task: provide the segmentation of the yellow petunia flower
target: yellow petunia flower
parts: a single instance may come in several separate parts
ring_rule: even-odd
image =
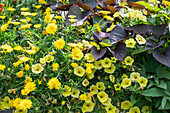
[[[97,86],[93,85],[91,85],[90,88],[91,93],[93,94],[97,94],[98,93],[98,89]]]
[[[83,108],[87,109],[84,111],[86,112],[92,112],[95,105],[95,104],[91,102],[87,103],[86,102],[83,104]]]
[[[113,72],[117,69],[116,68],[113,63],[109,66],[111,67],[106,67],[104,70],[105,72],[110,74],[115,73]]]
[[[126,109],[126,110],[130,108],[131,106],[132,108],[132,105],[130,101],[125,101],[121,103],[121,109]]]
[[[135,47],[136,42],[133,38],[129,38],[129,39],[125,41],[126,47],[133,48]]]
[[[87,87],[89,85],[89,81],[86,79],[84,79],[82,83],[83,86]]]
[[[127,78],[123,79],[123,80],[121,84],[122,87],[125,88],[130,86],[131,84],[131,79]]]
[[[132,65],[134,61],[134,59],[129,56],[127,56],[124,60],[126,65]]]
[[[79,66],[77,67],[75,67],[74,70],[74,74],[81,77],[85,74],[85,69],[83,67]]]
[[[32,65],[32,72],[36,74],[38,74],[42,72],[44,68],[40,65],[42,64],[37,63],[39,64]]]
[[[130,108],[129,112],[132,113],[140,113],[140,109],[139,108],[135,106],[135,107]]]
[[[112,75],[110,75],[109,78],[112,83],[114,83],[115,79],[116,78]]]
[[[107,113],[115,113],[116,107],[111,104],[107,106],[106,109]]]
[[[105,67],[106,68],[111,66],[112,62],[109,58],[105,57],[103,61],[103,67]]]
[[[73,88],[71,94],[71,96],[75,98],[79,98],[80,91],[77,89]]]
[[[146,78],[142,77],[141,77],[137,80],[141,87],[145,87],[147,85],[148,81]]]
[[[136,81],[140,78],[140,74],[137,72],[132,72],[130,75],[130,79],[134,82],[138,82]]]
[[[71,95],[71,87],[70,87],[66,85],[64,85],[65,92],[64,90],[62,93],[62,94],[65,98],[66,97]]]
[[[121,86],[120,83],[118,83],[114,85],[116,91],[119,90],[121,90]]]
[[[105,90],[106,89],[104,83],[102,82],[97,82],[96,85],[99,90]]]
[[[107,106],[111,104],[111,99],[109,98],[104,102],[101,103],[106,106]]]
[[[100,102],[104,102],[108,99],[108,95],[103,91],[102,91],[97,94],[97,98],[98,98]]]

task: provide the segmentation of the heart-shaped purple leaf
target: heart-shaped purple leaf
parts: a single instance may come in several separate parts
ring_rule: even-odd
[[[119,60],[124,60],[125,57],[127,52],[126,44],[121,42],[122,43],[118,43],[116,46],[115,53],[115,58],[117,58]]]
[[[91,49],[92,54],[95,59],[97,60],[104,56],[105,52],[106,54],[107,48],[103,48],[99,51],[101,52],[98,52],[97,47],[93,46]]]

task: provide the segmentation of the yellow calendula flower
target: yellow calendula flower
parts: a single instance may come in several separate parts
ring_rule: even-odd
[[[148,81],[146,78],[142,77],[141,77],[137,80],[141,87],[145,87],[147,85]]]
[[[27,113],[29,111],[25,110],[25,111],[22,109],[17,109],[16,108],[15,113]]]
[[[132,65],[134,61],[134,59],[129,56],[127,56],[124,60],[126,65]]]
[[[104,70],[105,72],[110,74],[115,73],[113,72],[117,69],[116,68],[112,62],[110,66],[111,67],[106,67]]]
[[[22,100],[23,99],[17,98],[13,101],[13,106],[18,109],[19,107],[19,105]]]
[[[110,75],[109,78],[112,83],[114,83],[115,79],[116,78],[112,75]]]
[[[19,22],[10,22],[15,25],[19,25],[21,23]]]
[[[47,85],[49,88],[50,89],[54,89],[52,88],[59,89],[61,88],[61,84],[59,80],[56,78],[52,78],[48,81]]]
[[[75,67],[74,70],[74,74],[81,77],[85,74],[85,69],[83,67],[79,66],[77,67]]]
[[[38,29],[39,28],[41,27],[41,24],[37,24],[33,26]]]
[[[111,104],[107,106],[106,109],[107,113],[115,113],[116,107]]]
[[[1,102],[3,108],[10,109],[10,103],[9,105],[10,99],[7,95],[3,100],[3,102]]]
[[[23,75],[23,71],[19,71],[17,74],[18,77],[22,77]]]
[[[91,93],[93,94],[97,94],[98,92],[98,87],[94,85],[91,85],[90,88]]]
[[[12,12],[16,10],[15,8],[9,7],[8,6],[7,10]]]
[[[74,47],[72,50],[72,58],[75,60],[81,60],[81,59],[84,55],[82,51],[77,47]]]
[[[5,16],[0,16],[1,19],[5,19],[7,17]]]
[[[100,102],[105,102],[108,98],[108,94],[107,94],[103,91],[102,91],[97,94],[97,98],[98,98]]]
[[[44,68],[40,65],[42,64],[37,63],[39,64],[32,65],[32,72],[38,74],[42,72]]]
[[[87,95],[85,94],[81,94],[79,98],[81,99],[79,100],[86,100],[87,99]]]
[[[109,58],[105,57],[103,61],[103,67],[105,67],[106,68],[111,66],[112,62]]]
[[[87,109],[84,111],[86,112],[92,112],[95,105],[95,104],[91,102],[87,103],[86,102],[83,104],[83,108]]]
[[[132,72],[130,75],[130,79],[134,82],[138,82],[136,81],[140,78],[140,74],[137,72]]]
[[[96,85],[99,90],[105,90],[106,89],[104,83],[102,82],[97,82]]]
[[[132,105],[130,101],[125,101],[121,103],[121,109],[130,109],[128,108],[132,107]]]
[[[149,113],[149,107],[147,106],[142,107],[142,111],[141,109],[142,113]]]
[[[83,86],[87,87],[89,85],[89,81],[86,79],[84,79],[82,83]]]
[[[68,15],[69,18],[74,19],[76,16],[77,15]]]
[[[73,68],[80,66],[76,63],[72,62],[71,65]]]
[[[135,107],[130,108],[129,112],[132,113],[140,113],[140,109],[139,108],[135,106]]]
[[[27,95],[31,92],[30,91],[26,89],[22,89],[21,92],[22,95]]]
[[[111,104],[111,99],[109,98],[104,102],[101,103],[106,106],[107,106]]]
[[[119,90],[121,90],[121,86],[120,83],[118,83],[114,85],[116,91]]]
[[[87,53],[86,55],[85,53],[85,58],[87,61],[88,62],[94,62],[95,60],[95,59],[91,53]]]
[[[57,63],[53,63],[52,66],[54,70],[58,70],[59,64]]]
[[[135,38],[140,45],[147,43],[146,42],[145,38],[144,38],[140,35],[136,35],[136,37]]]
[[[0,64],[0,70],[3,70],[7,67],[5,65]]]
[[[75,98],[79,98],[80,91],[78,89],[74,88],[73,87],[71,94],[71,96]]]
[[[49,63],[53,61],[54,60],[54,56],[50,55],[46,55],[44,58],[47,63]]]
[[[41,7],[41,5],[36,5],[35,8],[40,9]]]
[[[36,88],[36,84],[33,82],[29,82],[25,85],[24,89],[25,89],[30,92],[35,90]]]
[[[55,33],[57,30],[57,25],[53,23],[49,23],[51,24],[48,24],[46,28],[46,32],[50,34],[55,34]]]
[[[126,47],[133,48],[135,47],[136,42],[133,38],[129,38],[129,39],[125,41]]]
[[[22,99],[19,105],[19,108],[25,111],[25,110],[30,109],[32,105],[32,101],[27,99],[23,99],[23,101]]]
[[[86,68],[86,73],[89,74],[91,74],[92,73],[92,69],[89,67]]]
[[[62,93],[62,94],[65,98],[66,97],[71,95],[71,87],[70,87],[66,85],[64,85],[65,92],[64,90]]]
[[[131,79],[127,78],[123,79],[123,80],[121,84],[122,87],[125,88],[130,86],[131,84]]]
[[[104,15],[111,14],[111,12],[110,11],[106,11],[102,10],[98,12],[104,14],[106,14]]]
[[[64,48],[65,44],[65,40],[61,38],[59,39],[54,42],[54,46],[57,50],[62,49]]]
[[[30,58],[28,57],[22,57],[18,60],[20,60],[20,62],[26,62],[30,60]]]
[[[51,14],[47,14],[45,17],[44,23],[45,22],[46,23],[50,23],[53,17]]]
[[[19,30],[26,29],[30,28],[32,25],[33,24],[24,24],[26,25],[22,25],[19,29]]]

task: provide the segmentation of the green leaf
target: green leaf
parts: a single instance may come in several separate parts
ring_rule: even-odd
[[[154,77],[154,79],[157,85],[158,83],[159,85],[159,81],[158,77]]]
[[[160,66],[156,69],[157,76],[160,78],[163,78],[170,79],[170,75],[169,77],[170,74],[169,68],[170,70],[170,68],[166,67],[167,66],[162,67],[162,65],[158,65]]]
[[[112,46],[112,42],[111,44],[110,40],[107,39],[103,39],[101,43],[100,41],[99,44],[103,47],[111,47]]]
[[[167,100],[167,99],[166,95],[165,97],[163,97],[161,104],[162,108],[164,108],[166,104]]]
[[[167,84],[162,80],[161,80],[159,85],[156,85],[159,87],[165,89],[167,89]]]
[[[158,88],[151,88],[147,90],[145,90],[140,94],[146,96],[155,97],[168,96],[170,95],[168,92],[162,89]]]
[[[152,99],[149,97],[145,96],[145,99],[151,102],[152,102]]]
[[[133,106],[137,101],[135,98],[138,96],[134,93],[130,96],[130,99]]]
[[[165,108],[162,108],[162,104],[158,109],[164,109],[169,110],[170,108],[170,101],[167,101],[165,106],[163,107]]]
[[[152,11],[156,11],[154,9],[150,4],[143,1],[138,1],[140,2],[135,2],[137,3],[144,6],[150,10]]]
[[[141,53],[147,51],[147,49],[146,51],[144,45],[143,47],[135,50],[130,54],[133,55]]]
[[[148,89],[154,85],[155,85],[154,81],[150,80],[149,82],[149,86],[148,84],[147,88]]]

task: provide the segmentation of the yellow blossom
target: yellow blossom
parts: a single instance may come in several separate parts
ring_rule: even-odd
[[[23,75],[23,71],[19,71],[17,74],[18,77],[22,77]]]

